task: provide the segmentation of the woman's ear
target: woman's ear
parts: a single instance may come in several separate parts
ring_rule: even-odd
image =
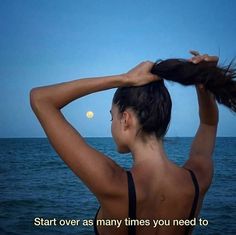
[[[124,130],[125,130],[130,127],[131,121],[131,117],[132,119],[130,112],[126,111],[125,110],[122,114],[121,123],[124,128]]]

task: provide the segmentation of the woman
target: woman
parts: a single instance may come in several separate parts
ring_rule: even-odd
[[[30,98],[32,108],[46,133],[52,145],[58,154],[69,167],[87,186],[94,194],[101,205],[97,213],[94,223],[95,233],[100,235],[111,234],[146,234],[190,234],[192,229],[189,225],[183,226],[162,226],[154,225],[153,220],[164,219],[172,221],[181,219],[193,221],[198,215],[205,195],[211,183],[213,172],[212,154],[214,147],[218,122],[218,109],[215,99],[235,111],[236,97],[235,92],[236,84],[232,79],[235,73],[229,68],[225,69],[216,67],[218,58],[214,56],[202,55],[195,51],[190,51],[194,55],[190,60],[172,59],[157,63],[143,62],[125,74],[103,77],[82,79],[49,86],[36,88],[31,91]],[[118,88],[114,96],[111,109],[112,121],[112,134],[117,146],[118,152],[123,153],[131,152],[134,161],[132,169],[127,172],[108,157],[89,146],[77,131],[67,121],[59,110],[64,106],[77,99],[89,94],[112,88]],[[199,107],[200,124],[192,144],[188,159],[182,168],[168,160],[163,145],[163,138],[168,128],[171,114],[171,101],[169,93],[164,84],[163,79],[173,80],[186,85],[196,85]],[[97,226],[97,221],[103,219],[116,219],[121,221],[121,225],[107,226]],[[138,225],[125,223],[125,218],[129,218]],[[139,224],[143,218],[145,223]]]

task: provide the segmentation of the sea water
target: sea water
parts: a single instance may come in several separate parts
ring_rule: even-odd
[[[93,195],[80,180],[74,175],[57,155],[50,145],[47,138],[19,138],[15,139],[0,139],[0,235],[61,235],[71,235],[75,234],[88,235],[93,234],[92,221],[98,207],[98,203],[96,199]],[[199,218],[203,219],[208,224],[204,226],[197,226],[192,234],[199,235],[221,235],[236,234],[236,227],[235,223],[236,213],[236,138],[221,138],[217,137],[214,155],[214,161],[215,171],[212,184],[205,198]],[[166,152],[171,160],[177,164],[182,165],[187,158],[193,138],[166,138],[164,142]],[[110,157],[126,169],[131,168],[132,164],[130,155],[121,155],[116,152],[116,148],[111,138],[87,138],[88,143],[92,146]]]

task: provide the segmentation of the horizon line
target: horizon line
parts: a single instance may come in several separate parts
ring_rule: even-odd
[[[0,139],[48,139],[48,137],[0,137]],[[167,138],[193,138],[196,136],[168,136],[164,137],[164,139]],[[112,138],[113,140],[113,137],[109,136],[85,136],[82,138]],[[216,136],[216,138],[236,138],[236,136]]]

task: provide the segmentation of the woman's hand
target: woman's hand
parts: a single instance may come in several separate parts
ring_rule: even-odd
[[[128,86],[140,86],[156,81],[161,79],[156,75],[155,75],[150,72],[154,64],[155,63],[148,61],[146,61],[139,64],[135,67],[126,73],[124,74],[126,81],[125,81]]]
[[[209,63],[209,65],[217,66],[217,65],[219,58],[220,57],[214,56],[210,56],[207,54],[200,55],[200,53],[199,52],[194,50],[190,50],[190,54],[191,54],[194,56],[187,61],[194,63],[195,64],[197,64],[204,61],[208,63]],[[204,85],[200,84],[195,86],[201,90],[205,89],[204,88]]]
[[[199,52],[194,50],[190,50],[190,54],[191,54],[194,56],[188,60],[188,61],[192,62],[196,64],[201,62],[204,61],[214,64],[216,66],[218,62],[219,58],[216,56],[210,56],[207,54],[200,55],[200,53]]]

